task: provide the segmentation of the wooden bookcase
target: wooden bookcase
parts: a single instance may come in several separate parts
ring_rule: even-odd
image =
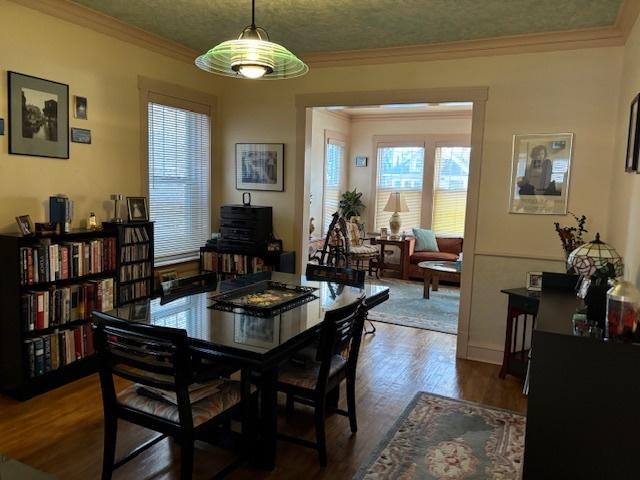
[[[287,273],[295,273],[295,252],[291,251],[271,252],[237,252],[209,247],[200,247],[200,271],[204,273],[207,272],[214,272],[224,277],[241,275],[255,273],[261,271],[279,271]]]
[[[98,298],[98,289],[112,288],[112,294],[102,298],[112,298],[113,306],[120,305],[120,292],[136,282],[141,282],[140,297],[145,298],[151,294],[153,279],[153,223],[145,222],[132,224],[105,224],[101,231],[78,230],[68,233],[42,236],[0,235],[0,355],[0,389],[18,399],[26,399],[94,372],[97,366],[91,334],[91,310],[110,308],[110,304],[96,305],[92,299]],[[50,271],[55,260],[49,259],[48,277],[42,277],[43,266],[30,267],[39,270],[37,279],[32,269],[32,277],[24,277],[23,272],[30,268],[28,251],[32,251],[32,264],[48,244],[65,246],[65,258],[69,259],[63,273],[61,260],[59,277],[52,280]],[[50,301],[60,291],[71,292],[56,304],[55,311],[51,311],[52,302],[49,306],[48,318],[59,320],[43,328],[43,324],[29,325],[29,318],[34,319],[34,309],[38,310],[40,300],[46,292]],[[92,252],[95,264],[83,262],[82,268],[72,257],[74,244],[92,245],[102,245],[101,254]],[[148,244],[145,257],[124,261],[126,247],[137,247]],[[128,228],[144,228],[149,240],[125,242]],[[125,279],[122,274],[130,265],[146,265],[143,276]],[[33,353],[37,348],[41,348],[43,365],[35,366]],[[70,313],[78,303],[78,298],[82,299],[84,307],[75,312],[76,319]],[[39,248],[37,254],[33,256],[33,248]],[[36,297],[34,301],[25,300],[30,296]],[[79,297],[72,294],[82,289]],[[47,354],[51,368],[47,370]],[[73,346],[67,344],[71,335]],[[70,351],[74,353],[65,358]]]

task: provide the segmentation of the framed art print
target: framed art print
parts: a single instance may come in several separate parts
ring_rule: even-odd
[[[284,144],[268,143],[260,144],[244,143],[240,143],[236,145],[236,188],[239,190],[251,190],[284,191]]]
[[[511,184],[509,203],[509,212],[524,214],[548,214],[563,215],[567,213],[567,209],[573,140],[573,133],[554,133],[550,134],[536,134],[514,135],[513,140]]]
[[[87,129],[75,128],[71,128],[71,141],[75,143],[91,144],[91,131]]]
[[[9,134],[9,154],[15,154],[65,159],[69,159],[69,108],[68,85],[14,72],[8,72]]]
[[[625,167],[625,171],[628,172],[638,171],[639,143],[639,133],[640,124],[638,120],[640,112],[639,103],[640,105],[640,94],[638,94],[631,103],[629,121],[628,137],[626,157]]]
[[[132,222],[139,222],[148,221],[149,217],[147,207],[146,197],[128,197],[126,198],[129,221]]]
[[[87,98],[79,96],[74,96],[74,117],[78,119],[82,119],[86,120],[88,118],[87,113]]]

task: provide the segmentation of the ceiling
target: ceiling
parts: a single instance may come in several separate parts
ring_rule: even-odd
[[[430,44],[528,34],[565,31],[614,26],[624,0],[256,0],[256,24],[266,29],[272,40],[282,44],[295,53],[314,53]],[[75,2],[198,51],[206,51],[219,42],[237,37],[241,30],[251,22],[251,0],[74,0]]]

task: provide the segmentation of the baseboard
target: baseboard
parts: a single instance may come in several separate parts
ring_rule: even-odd
[[[504,350],[489,346],[482,346],[469,343],[467,347],[467,359],[471,360],[500,365],[502,364]]]

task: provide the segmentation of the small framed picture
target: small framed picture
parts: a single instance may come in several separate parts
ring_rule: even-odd
[[[358,167],[367,167],[368,159],[368,157],[364,156],[359,156],[355,158],[355,166]]]
[[[21,235],[33,235],[35,232],[33,223],[29,215],[25,215],[16,217],[16,221],[20,229]]]
[[[384,227],[380,229],[380,237],[383,239],[387,239],[388,233],[388,229],[385,227]]]
[[[0,118],[0,135],[4,135],[4,119]]]
[[[134,222],[138,222],[148,221],[149,217],[147,207],[146,197],[126,197],[129,221]]]
[[[629,121],[627,148],[625,168],[626,173],[635,171],[638,172],[638,165],[639,149],[640,145],[638,137],[639,136],[640,122],[638,121],[640,113],[640,94],[638,94],[631,103]]]
[[[526,278],[526,289],[530,291],[542,291],[542,272],[528,272]]]
[[[75,143],[91,144],[91,131],[87,129],[71,128],[71,141]]]
[[[273,239],[268,241],[267,246],[267,251],[270,252],[281,252],[283,247],[282,248],[283,245],[282,240],[277,239]]]
[[[78,119],[82,119],[87,120],[87,97],[74,96],[74,117]]]

